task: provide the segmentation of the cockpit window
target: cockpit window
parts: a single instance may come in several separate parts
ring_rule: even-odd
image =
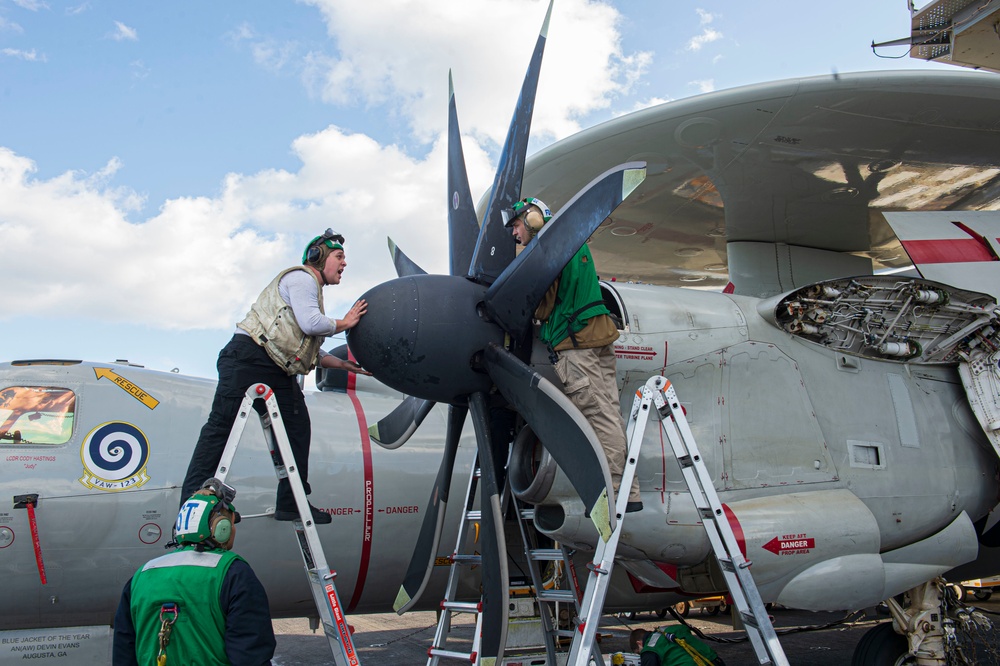
[[[67,443],[72,435],[75,410],[75,395],[72,390],[54,387],[15,387],[0,388],[0,447],[8,447],[24,445],[55,445]]]

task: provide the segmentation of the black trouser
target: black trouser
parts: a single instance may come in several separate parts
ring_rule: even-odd
[[[207,479],[214,476],[247,389],[255,383],[265,383],[273,390],[306,494],[312,492],[308,482],[308,459],[311,435],[310,420],[302,391],[295,376],[289,376],[271,360],[266,351],[248,336],[236,334],[220,352],[217,364],[219,378],[210,416],[202,429],[191,459],[182,488],[180,502],[184,501],[198,490]],[[278,482],[276,511],[298,511],[289,482],[285,479]],[[256,400],[254,406],[258,413],[265,413],[264,401]]]

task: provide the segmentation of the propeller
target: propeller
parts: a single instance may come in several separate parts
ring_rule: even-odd
[[[503,225],[501,211],[518,200],[537,81],[552,7],[550,3],[507,134],[482,228],[477,223],[465,167],[452,82],[450,76],[448,200],[451,275],[425,274],[393,246],[393,257],[399,277],[372,288],[362,296],[368,303],[368,312],[347,335],[353,356],[380,381],[410,396],[378,426],[384,441],[401,444],[417,426],[427,403],[441,402],[451,404],[444,456],[409,567],[397,599],[398,613],[412,606],[426,585],[437,548],[461,424],[471,410],[481,469],[483,628],[480,657],[502,659],[507,621],[507,561],[499,494],[501,466],[509,441],[494,441],[489,403],[494,388],[524,417],[582,498],[598,533],[607,540],[615,524],[610,476],[600,443],[585,418],[560,391],[518,358],[535,308],[543,293],[586,240],[644,178],[644,164],[624,164],[601,175],[564,206],[522,254],[515,259],[513,239]]]
[[[443,525],[449,493],[449,489],[461,433],[468,410],[464,407],[450,406],[445,445],[442,462],[431,493],[412,558],[394,604],[394,610],[402,616],[419,598],[426,586],[432,572]]]

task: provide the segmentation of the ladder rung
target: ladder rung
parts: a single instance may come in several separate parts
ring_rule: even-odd
[[[743,611],[740,611],[740,615],[741,619],[746,626],[752,627],[759,630],[759,623],[755,615],[751,613]]]
[[[577,600],[576,594],[572,590],[558,589],[539,590],[537,597],[540,601],[572,603]]]
[[[520,513],[522,519],[527,520],[533,520],[535,516],[535,510],[532,506],[532,508],[522,509]]]
[[[530,558],[535,561],[557,561],[563,559],[563,552],[559,549],[531,549],[529,553]]]
[[[480,564],[482,560],[481,556],[477,555],[467,555],[455,554],[451,556],[452,562],[456,564]]]
[[[466,513],[466,520],[473,521],[480,521],[481,519],[482,512],[478,510],[471,510]]]
[[[462,602],[443,600],[440,605],[440,608],[444,610],[448,610],[456,612],[461,612],[476,613],[481,612],[481,602]]]
[[[469,653],[445,650],[437,647],[432,646],[428,651],[428,656],[432,656],[465,660],[471,662],[473,659],[473,653]]]

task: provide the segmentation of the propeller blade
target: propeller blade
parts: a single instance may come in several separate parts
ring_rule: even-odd
[[[603,540],[608,541],[615,524],[612,485],[604,452],[594,431],[581,413],[557,387],[496,343],[490,343],[485,354],[487,370],[501,393],[531,427],[546,449],[566,475],[589,510],[590,517]]]
[[[421,268],[404,253],[398,247],[391,238],[387,238],[390,252],[398,277],[402,277],[426,274],[426,271]]]
[[[492,283],[514,258],[515,248],[503,223],[501,211],[510,208],[519,199],[528,139],[543,51],[545,46],[552,5],[551,0],[524,79],[520,94],[500,157],[490,199],[472,259],[468,276],[481,283]]]
[[[465,275],[471,264],[472,256],[480,230],[466,170],[453,83],[451,71],[449,71],[449,122],[448,153],[448,190],[450,197],[448,204],[449,237],[450,241],[450,274],[454,276]]]
[[[418,398],[408,395],[392,412],[368,428],[370,437],[383,448],[391,450],[398,448],[404,444],[420,425],[436,402]]]
[[[542,229],[490,287],[483,298],[487,314],[514,337],[520,337],[527,331],[534,311],[548,288],[581,247],[600,225],[645,178],[645,162],[632,162],[617,166],[600,175],[573,197]]]
[[[451,480],[461,433],[469,408],[451,406],[442,461],[425,513],[413,554],[394,604],[394,610],[401,615],[411,608],[418,600],[426,587],[433,569],[443,527]]]
[[[469,396],[479,455],[482,528],[481,534],[482,572],[482,635],[480,649],[480,663],[501,663],[506,640],[508,620],[509,581],[503,516],[500,505],[498,479],[490,427],[488,403],[484,393],[476,392]]]

